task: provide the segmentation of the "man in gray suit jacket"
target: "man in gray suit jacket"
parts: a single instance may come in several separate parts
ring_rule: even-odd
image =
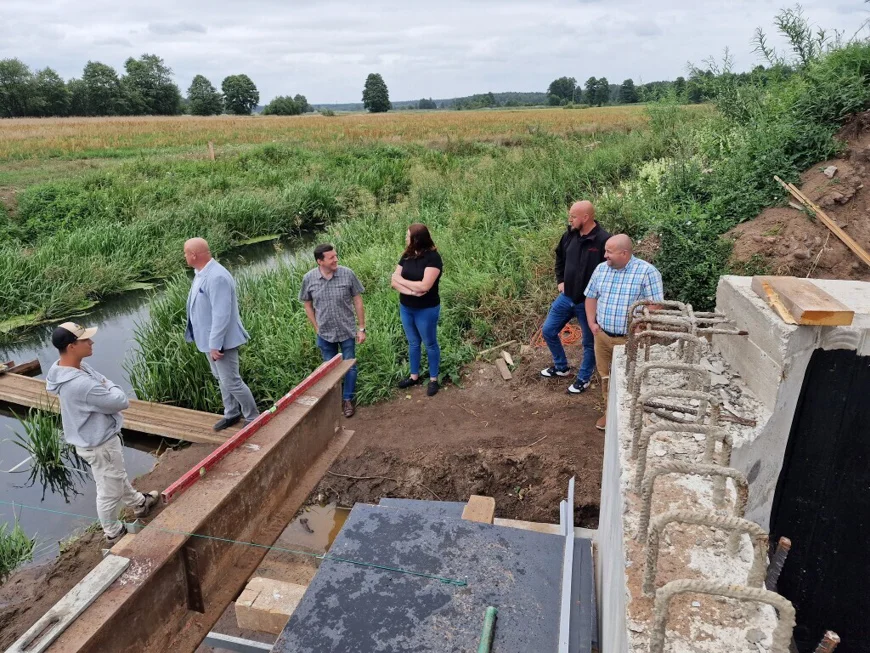
[[[185,340],[196,345],[207,357],[213,374],[218,381],[224,406],[224,417],[213,426],[214,430],[219,431],[235,424],[243,417],[247,425],[258,416],[257,405],[251,392],[239,374],[239,347],[248,341],[249,337],[240,320],[235,281],[229,272],[211,256],[208,244],[203,238],[192,238],[184,244],[184,253],[187,264],[195,269],[195,275],[187,302],[187,320]]]

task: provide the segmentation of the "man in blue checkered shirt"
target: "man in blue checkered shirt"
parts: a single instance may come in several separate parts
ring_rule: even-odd
[[[661,274],[653,265],[633,256],[631,240],[626,234],[611,236],[605,246],[605,262],[598,265],[593,273],[585,292],[585,307],[589,326],[594,335],[596,364],[604,396],[605,414],[596,423],[596,428],[603,431],[606,426],[606,412],[610,372],[614,346],[625,345],[631,304],[641,299],[664,301]]]

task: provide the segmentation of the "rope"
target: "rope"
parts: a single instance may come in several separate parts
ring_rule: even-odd
[[[438,581],[445,584],[461,587],[467,586],[467,581],[439,576],[400,568],[343,558],[326,554],[320,554],[248,542],[169,529],[147,524],[143,530],[148,528],[170,534],[194,537],[215,541],[248,546],[270,550],[313,557],[322,560],[327,560],[399,573]],[[92,522],[94,517],[69,512],[56,510],[15,502],[0,500],[0,505],[16,506],[49,513],[85,519]],[[118,524],[123,524],[123,520],[116,520]]]
[[[560,333],[560,339],[563,345],[572,345],[582,340],[582,331],[577,327],[569,323],[564,327]],[[539,328],[532,337],[530,341],[530,345],[535,348],[540,348],[545,346],[545,342],[542,333],[542,328]]]

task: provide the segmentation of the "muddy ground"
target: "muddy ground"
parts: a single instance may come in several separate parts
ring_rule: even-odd
[[[384,496],[465,502],[472,493],[496,497],[496,517],[558,523],[560,499],[565,496],[569,476],[576,475],[576,526],[597,527],[604,435],[593,427],[603,405],[597,385],[581,397],[569,396],[565,391],[572,379],[544,380],[537,373],[551,363],[546,349],[536,349],[522,358],[514,347],[516,367],[511,381],[505,382],[492,364],[481,362],[469,367],[460,386],[449,386],[430,399],[421,385],[396,395],[395,400],[360,409],[344,426],[355,431],[354,438],[312,495],[321,493],[347,507],[357,502],[375,503]],[[0,588],[0,650],[10,645],[100,561],[103,542],[101,533],[87,532],[52,562],[20,571]],[[192,445],[184,449],[163,453],[153,471],[133,481],[138,490],[163,489],[215,448],[207,445]],[[234,634],[231,614],[220,621],[219,631]],[[580,351],[574,345],[568,348],[570,361],[576,362]]]

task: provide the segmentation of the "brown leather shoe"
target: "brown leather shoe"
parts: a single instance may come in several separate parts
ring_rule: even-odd
[[[606,428],[606,415],[600,418],[596,421],[595,426],[598,430],[604,431]]]
[[[343,400],[343,413],[346,418],[352,417],[355,413],[355,409],[354,404],[352,400]]]

